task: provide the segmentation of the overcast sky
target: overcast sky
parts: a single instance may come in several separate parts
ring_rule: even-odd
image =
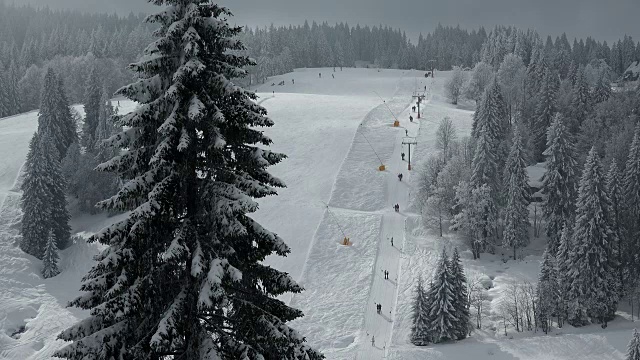
[[[347,22],[354,27],[357,23],[371,25],[383,24],[404,30],[414,40],[420,32],[431,32],[439,22],[445,25],[458,25],[469,29],[484,26],[489,30],[496,24],[513,25],[524,28],[535,28],[543,35],[559,35],[565,31],[570,38],[591,36],[599,40],[606,40],[610,43],[627,34],[633,36],[636,41],[640,40],[640,27],[637,22],[640,11],[640,0],[433,0],[222,0],[218,2],[228,7],[236,15],[232,21],[241,25],[264,26],[273,23],[277,25],[302,24],[306,18],[310,21]],[[123,14],[152,11],[155,7],[142,0],[5,0],[6,3],[45,5],[55,8],[70,8],[88,12],[116,12]]]

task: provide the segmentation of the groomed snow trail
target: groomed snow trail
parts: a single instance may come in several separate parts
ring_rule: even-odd
[[[410,106],[399,115],[400,126],[394,140],[395,145],[392,157],[388,160],[385,197],[387,208],[383,211],[377,255],[374,266],[374,276],[366,309],[364,328],[367,338],[358,351],[355,359],[384,359],[391,344],[395,310],[397,299],[397,289],[400,276],[401,262],[405,233],[405,219],[411,215],[402,210],[408,207],[411,194],[409,183],[410,172],[406,160],[402,160],[401,153],[408,155],[407,148],[402,143],[407,136],[416,138],[420,126],[420,122]],[[376,304],[381,304],[381,314],[377,313]],[[397,203],[401,210],[396,213],[393,207]],[[414,116],[414,122],[409,122],[409,115]],[[418,83],[417,79],[415,84],[424,84],[428,82],[423,80]],[[398,174],[403,174],[403,181],[399,181]],[[385,270],[389,272],[387,280],[384,275]],[[425,86],[420,85],[417,90]]]

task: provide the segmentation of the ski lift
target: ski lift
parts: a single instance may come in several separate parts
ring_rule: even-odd
[[[349,246],[353,245],[353,244],[350,239],[345,233],[342,227],[333,213],[329,208],[328,204],[327,204],[323,202],[329,214],[342,233],[343,237],[343,238],[339,243],[344,246]]]

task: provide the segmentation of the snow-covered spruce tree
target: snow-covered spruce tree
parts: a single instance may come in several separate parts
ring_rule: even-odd
[[[571,250],[573,249],[572,236],[572,225],[567,224],[563,227],[555,259],[556,261],[556,270],[558,286],[558,300],[556,308],[556,315],[558,319],[558,327],[562,327],[564,321],[567,317],[567,312],[569,297],[569,292],[571,281],[571,275],[568,273],[571,268]]]
[[[111,147],[102,145],[103,141],[109,138],[116,133],[120,131],[114,126],[112,117],[115,113],[108,93],[106,89],[103,89],[99,104],[98,121],[93,138],[94,138],[95,142],[93,146],[100,161],[104,161],[116,155],[116,150]]]
[[[66,206],[65,190],[66,183],[61,171],[57,151],[48,133],[41,134],[35,133],[30,143],[30,147],[25,166],[25,177],[22,186],[23,193],[22,200],[23,217],[22,222],[22,233],[23,237],[20,246],[23,251],[43,260],[44,253],[49,232],[53,231],[56,242],[57,248],[62,249],[67,246],[70,238],[69,216]]]
[[[610,226],[615,242],[611,244],[613,258],[617,269],[617,281],[619,286],[618,293],[619,297],[623,297],[625,279],[624,270],[627,266],[625,263],[627,251],[627,247],[625,243],[625,238],[622,226],[623,222],[622,218],[623,212],[623,202],[620,173],[614,160],[610,166],[609,170],[606,177],[606,189],[610,202],[609,215],[610,213]]]
[[[50,231],[50,211],[51,195],[48,190],[46,175],[47,173],[46,160],[44,155],[41,150],[40,140],[41,136],[36,132],[32,138],[29,145],[29,150],[24,170],[25,174],[22,186],[23,194],[21,200],[23,215],[22,222],[22,238],[20,244],[20,248],[25,252],[39,259],[43,259],[47,236]]]
[[[15,60],[11,60],[9,67],[6,72],[6,76],[5,78],[6,84],[4,84],[6,91],[7,98],[6,96],[8,115],[12,115],[20,113],[21,109],[19,94],[18,82],[20,77],[18,67],[15,62]]]
[[[569,79],[571,83],[572,87],[573,86],[575,85],[578,73],[578,68],[575,63],[574,60],[571,60],[567,74],[567,79]]]
[[[97,67],[93,66],[85,84],[85,93],[84,104],[85,116],[82,133],[82,144],[86,147],[89,152],[93,151],[96,140],[95,139],[95,134],[99,119],[101,95],[101,86],[99,77]]]
[[[459,255],[457,248],[454,248],[452,256],[449,262],[449,269],[452,279],[453,303],[455,310],[456,322],[454,323],[456,336],[458,340],[466,338],[470,327],[469,316],[469,293],[465,273]]]
[[[584,72],[584,68],[581,67],[578,71],[575,84],[573,88],[572,95],[571,113],[572,119],[577,122],[574,124],[575,128],[571,129],[575,133],[586,119],[591,111],[592,105],[589,86],[587,83]]]
[[[559,291],[554,258],[550,255],[548,250],[545,250],[539,276],[537,289],[536,290],[536,311],[537,323],[546,334],[550,329],[552,321],[552,317],[556,312],[556,308],[558,303]]]
[[[543,183],[542,192],[546,198],[543,207],[543,214],[546,221],[546,233],[549,239],[547,247],[552,254],[557,253],[558,242],[562,229],[567,224],[573,224],[574,207],[576,195],[577,164],[575,157],[575,147],[573,138],[565,124],[562,115],[556,114],[552,123],[547,132],[547,148],[543,153],[547,159],[546,165],[547,169],[543,177]]]
[[[8,116],[9,112],[8,103],[9,105],[8,94],[8,81],[6,80],[7,74],[3,71],[4,67],[0,60],[0,117]]]
[[[46,133],[50,134],[61,160],[66,154],[67,149],[76,139],[76,128],[70,111],[68,102],[65,94],[63,85],[60,80],[51,68],[49,68],[44,78],[44,82],[41,97],[41,101],[38,120],[38,133],[42,134]]]
[[[591,98],[595,104],[603,102],[609,99],[611,96],[612,91],[610,82],[606,79],[603,72],[599,77],[592,94]]]
[[[258,208],[253,199],[275,194],[275,188],[285,185],[266,171],[268,166],[278,163],[284,156],[259,147],[269,145],[272,141],[255,128],[273,126],[265,110],[254,102],[255,95],[233,84],[230,79],[245,75],[244,66],[253,64],[249,58],[228,54],[229,50],[242,50],[242,43],[233,39],[242,29],[227,24],[228,10],[203,0],[153,0],[154,4],[168,7],[146,19],[161,26],[155,33],[158,39],[148,46],[140,62],[130,66],[140,79],[117,92],[141,104],[135,111],[117,117],[117,124],[126,129],[111,137],[109,142],[127,150],[100,166],[100,170],[116,172],[127,180],[117,195],[100,203],[104,209],[131,210],[127,218],[112,225],[90,239],[110,246],[96,258],[98,262],[87,275],[81,289],[86,293],[72,301],[71,305],[91,310],[90,316],[62,333],[59,338],[73,342],[57,352],[56,356],[71,359],[99,358],[156,359],[169,357],[187,359],[322,359],[322,355],[306,345],[303,337],[285,323],[303,315],[300,311],[289,307],[275,297],[288,292],[301,292],[301,288],[288,275],[261,263],[270,254],[285,255],[290,251],[282,239],[247,216]]]
[[[616,269],[613,265],[611,245],[614,241],[612,232],[609,227],[609,200],[605,190],[605,183],[596,149],[592,148],[588,155],[580,182],[578,197],[576,203],[576,218],[573,233],[573,247],[571,251],[569,275],[571,283],[569,290],[568,322],[575,326],[585,325],[589,318],[606,326],[606,322],[612,317],[617,305]]]
[[[634,329],[633,334],[633,336],[628,345],[627,351],[627,355],[626,360],[640,360],[640,336],[637,331],[637,329]]]
[[[50,278],[55,276],[60,273],[57,265],[59,257],[58,256],[58,250],[56,244],[56,240],[53,231],[51,231],[48,236],[47,239],[44,253],[42,274],[44,278]]]
[[[67,186],[66,181],[61,169],[61,164],[56,147],[51,136],[44,132],[40,139],[40,146],[46,162],[46,173],[45,182],[47,185],[47,189],[50,195],[50,202],[48,205],[50,209],[50,228],[53,232],[56,240],[57,249],[64,249],[69,246],[71,229],[69,225],[70,216],[67,209],[66,190]]]
[[[500,151],[500,143],[503,138],[504,125],[507,117],[505,105],[498,84],[494,81],[487,89],[479,107],[476,111],[476,127],[474,135],[476,140],[476,146],[472,166],[472,171],[471,184],[476,188],[486,184],[491,188],[493,197],[497,198],[499,183],[498,175],[500,170],[499,161]]]
[[[534,139],[535,148],[533,152],[537,161],[543,161],[545,146],[547,143],[547,130],[552,123],[556,112],[556,94],[557,90],[553,77],[556,75],[550,70],[546,70],[537,98],[538,102],[535,112],[532,130]]]
[[[72,196],[77,196],[84,180],[80,175],[80,170],[83,164],[84,156],[80,151],[80,146],[77,141],[70,145],[64,158],[61,163],[61,170],[67,185],[67,193]]]
[[[429,290],[428,294],[430,309],[428,317],[430,322],[429,331],[433,343],[438,343],[457,339],[457,330],[456,325],[459,321],[456,313],[456,309],[454,305],[453,280],[452,275],[449,271],[449,261],[446,252],[443,250],[435,272],[433,282]]]
[[[505,169],[505,174],[508,181],[507,204],[505,211],[505,226],[502,245],[513,248],[514,261],[517,257],[516,250],[529,244],[529,228],[530,224],[529,219],[529,193],[528,176],[526,172],[525,148],[519,131],[516,131],[513,139],[513,143]]]
[[[625,238],[630,239],[638,239],[638,234],[640,234],[640,124],[636,126],[633,139],[629,148],[627,159],[624,171],[623,187],[623,196],[625,200],[624,207],[624,224]],[[640,273],[640,266],[638,265],[638,252],[640,249],[640,244],[636,241],[629,240],[628,244],[629,248],[627,252],[630,258],[626,262],[626,263],[635,265],[629,268],[631,278],[636,278]]]
[[[421,277],[419,277],[416,290],[413,307],[413,322],[411,332],[411,337],[410,339],[411,343],[417,346],[425,346],[429,344],[431,340],[429,334],[429,328],[430,324],[429,317],[430,306],[426,291]]]

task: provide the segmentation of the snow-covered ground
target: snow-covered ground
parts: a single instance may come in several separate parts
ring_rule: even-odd
[[[330,359],[476,359],[480,360],[535,359],[622,359],[634,324],[624,312],[604,330],[597,325],[576,329],[566,326],[549,334],[509,331],[509,336],[504,336],[496,309],[502,295],[511,282],[525,280],[536,282],[542,241],[536,239],[520,261],[507,260],[500,251],[495,255],[482,254],[482,260],[473,260],[463,241],[454,233],[445,233],[444,237],[422,226],[412,204],[422,161],[435,151],[435,134],[439,120],[446,116],[452,118],[460,137],[469,135],[472,113],[471,104],[452,106],[444,99],[443,83],[450,73],[437,71],[435,79],[426,79],[417,71],[362,69],[303,69],[269,79],[257,88],[260,103],[267,108],[276,126],[265,131],[274,141],[272,149],[286,153],[290,157],[270,170],[289,185],[276,196],[260,200],[260,210],[253,216],[265,226],[282,236],[293,251],[287,258],[268,258],[270,264],[290,273],[306,288],[305,292],[285,299],[307,315],[292,324]],[[66,308],[66,303],[77,295],[81,278],[92,265],[92,257],[99,249],[97,245],[80,242],[61,253],[61,275],[47,280],[41,278],[39,261],[21,252],[16,245],[19,234],[19,171],[27,152],[29,139],[37,126],[37,111],[0,120],[0,208],[0,359],[47,359],[63,343],[55,339],[59,332],[87,314],[74,308]],[[459,247],[468,278],[480,278],[490,286],[483,328],[461,342],[419,348],[410,344],[411,309],[415,280],[419,276],[430,277],[437,258],[443,248],[450,250]],[[75,232],[89,234],[116,220],[103,215],[89,216],[75,214],[71,224]],[[423,119],[409,123],[413,91],[427,86]],[[417,138],[418,146],[412,149],[413,171],[409,172],[400,157],[403,137],[407,134]],[[135,104],[121,100],[121,111],[129,111]],[[539,177],[543,168],[530,168],[531,179]],[[351,247],[339,244],[345,235],[351,239]],[[382,303],[382,315],[375,314],[375,303]],[[395,116],[402,122],[398,129],[391,126]],[[395,177],[400,171],[405,175],[401,184]],[[400,213],[395,213],[390,206],[400,204]],[[389,280],[384,279],[382,270],[390,271]],[[377,170],[381,162],[387,167],[386,171]],[[285,86],[269,86],[284,80]]]

